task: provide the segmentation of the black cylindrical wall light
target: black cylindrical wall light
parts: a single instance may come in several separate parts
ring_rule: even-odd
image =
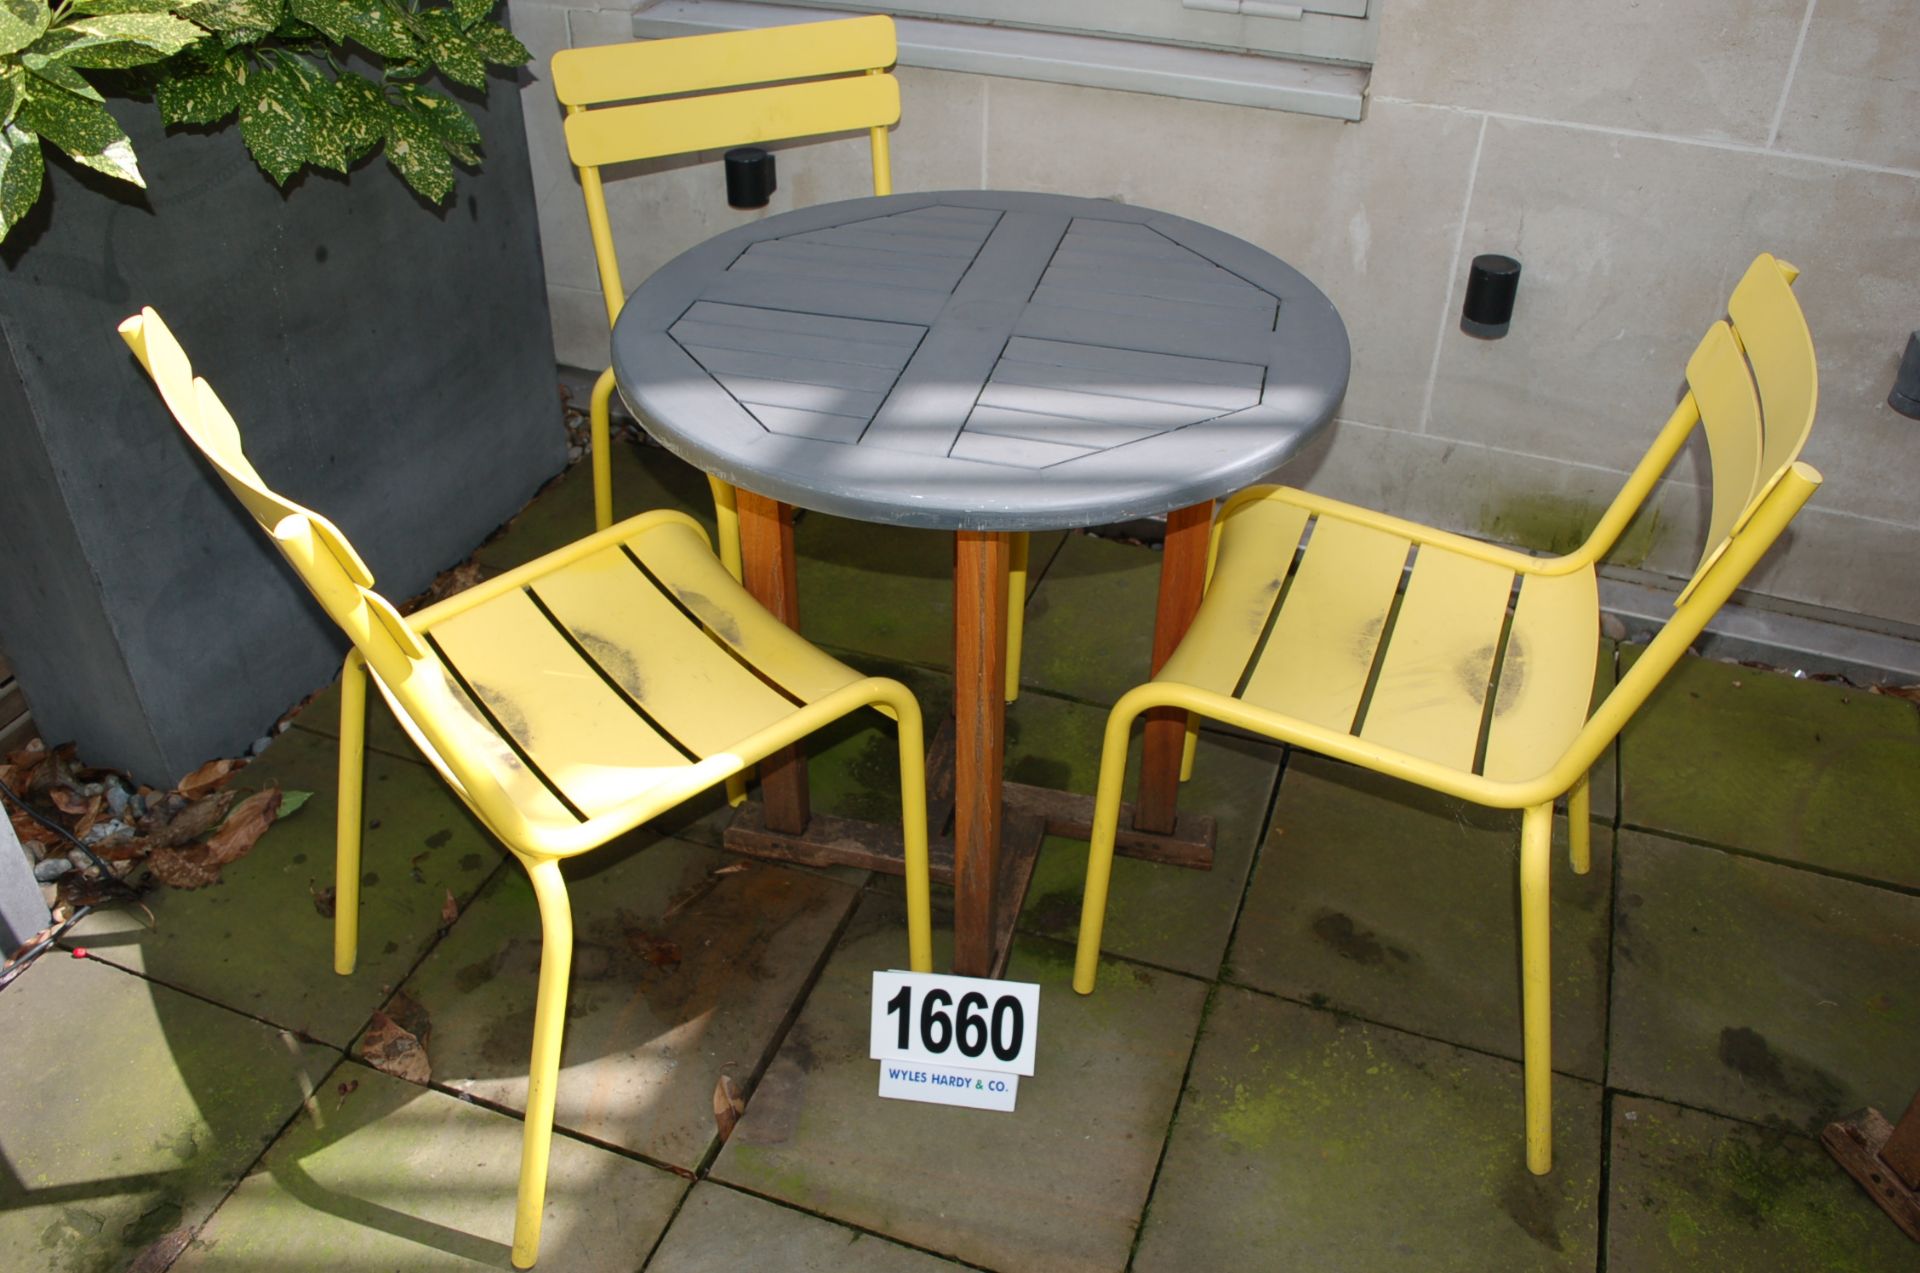
[[[724,161],[728,204],[734,208],[749,209],[766,207],[776,188],[775,157],[764,149],[756,147],[742,147],[725,152]]]
[[[1910,418],[1920,419],[1920,330],[1911,332],[1888,402],[1889,407]]]
[[[1518,261],[1505,255],[1485,254],[1473,257],[1460,324],[1462,332],[1483,339],[1498,339],[1506,334],[1510,325],[1521,267]]]

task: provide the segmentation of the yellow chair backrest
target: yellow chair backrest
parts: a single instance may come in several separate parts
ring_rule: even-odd
[[[244,453],[238,427],[209,384],[193,374],[191,363],[169,328],[150,307],[120,324],[119,332],[144,366],[179,425],[292,566],[328,615],[344,632],[395,701],[415,736],[456,789],[489,820],[518,820],[517,809],[489,771],[497,766],[515,768],[521,763],[448,673],[437,654],[385,597],[373,590],[373,575],[344,535],[325,517],[279,495],[266,485]]]
[[[1701,562],[1676,604],[1683,604],[1797,457],[1809,434],[1817,406],[1817,370],[1810,332],[1790,286],[1799,271],[1765,253],[1755,259],[1732,295],[1728,308],[1732,321],[1714,324],[1686,368],[1689,386],[1709,442],[1714,501]]]
[[[1591,716],[1569,754],[1582,772],[1640,706],[1782,533],[1822,480],[1820,473],[1798,459],[1817,411],[1817,366],[1810,332],[1790,286],[1799,271],[1764,253],[1754,260],[1728,303],[1731,320],[1716,321],[1686,364],[1689,391],[1586,546],[1565,560],[1595,561],[1605,552],[1698,424],[1708,439],[1713,489],[1706,548],[1696,569],[1676,599],[1675,612]]]
[[[609,319],[616,318],[626,295],[610,230],[599,168],[607,164],[866,129],[871,141],[875,195],[892,192],[886,129],[901,117],[898,84],[887,71],[897,58],[893,20],[877,15],[765,29],[564,50],[552,58],[553,88],[566,111],[565,132],[570,157],[579,170]]]

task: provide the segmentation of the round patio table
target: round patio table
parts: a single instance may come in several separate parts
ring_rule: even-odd
[[[1309,280],[1266,250],[1188,219],[1109,201],[1020,192],[972,191],[862,198],[778,214],[718,235],[669,262],[630,295],[613,330],[612,359],[623,397],[669,451],[739,488],[746,585],[778,615],[795,621],[790,505],[873,522],[956,531],[953,881],[956,889],[956,970],[981,974],[996,964],[997,887],[1026,879],[1000,863],[1009,533],[1094,526],[1162,512],[1170,515],[1155,635],[1155,670],[1177,643],[1199,602],[1212,501],[1269,475],[1330,420],[1347,387],[1350,348],[1338,311]],[[1182,720],[1150,720],[1137,828],[1172,833]],[[762,767],[765,826],[804,841],[809,815],[798,755]],[[823,861],[833,854],[797,849],[788,855]]]

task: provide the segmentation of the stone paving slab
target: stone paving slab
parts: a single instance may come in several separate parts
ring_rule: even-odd
[[[172,1267],[180,1272],[224,1270],[508,1268],[523,1129],[520,1121],[349,1062],[337,1069],[316,1097],[319,1116],[297,1119]],[[538,1267],[546,1273],[561,1269],[595,1273],[639,1268],[688,1186],[681,1177],[560,1135],[554,1139]]]
[[[1563,1077],[1554,1082],[1555,1170],[1543,1178],[1528,1173],[1524,1160],[1521,1072],[1517,1064],[1223,985],[1215,992],[1132,1267],[1138,1273],[1197,1270],[1593,1270],[1596,1264],[1602,1116],[1600,1088]]]
[[[1616,908],[1609,1085],[1756,1122],[1779,1122],[1811,1135],[1835,1117],[1870,1104],[1896,1118],[1913,1095],[1920,1036],[1920,898],[1643,834],[1622,832]]]
[[[1820,1270],[1824,1273],[1891,1273],[1916,1267],[1916,1248],[1814,1140],[1643,1098],[1620,1095],[1612,1101],[1607,1267],[1646,1273],[1686,1273],[1709,1268],[1718,1273],[1776,1273],[1780,1270]]]
[[[1161,553],[1153,548],[1076,533],[1065,540],[1029,603],[1021,683],[1107,706],[1150,676],[1153,627],[1158,595]]]
[[[707,1181],[695,1185],[648,1265],[646,1273],[737,1273],[751,1269],[777,1270],[781,1273],[951,1273],[957,1267],[950,1261]]]
[[[1205,983],[1111,961],[1103,967],[1099,992],[1083,1000],[1070,991],[1071,951],[1054,943],[1023,938],[1016,947],[1008,978],[1041,984],[1037,1074],[1022,1081],[1016,1115],[878,1099],[878,1063],[867,1058],[871,973],[898,965],[902,915],[890,901],[869,894],[714,1168],[713,1178],[925,1248],[993,1268],[1107,1272],[1125,1265],[1201,1013]],[[947,929],[938,925],[935,966],[948,967]]]
[[[51,951],[5,992],[6,1047],[0,1053],[6,1100],[0,1145],[0,1268],[75,1273],[125,1269],[143,1248],[201,1224],[338,1060],[339,1054],[102,963]]]
[[[1517,876],[1519,816],[1448,799],[1364,770],[1295,752],[1282,780],[1272,828],[1256,866],[1229,961],[1231,981],[1518,1060],[1521,1046]],[[1594,823],[1592,872],[1576,876],[1567,862],[1565,818],[1556,818],[1551,881],[1554,1067],[1597,1082],[1604,1074],[1612,831]]]
[[[715,1139],[713,1091],[723,1075],[748,1092],[856,895],[857,890],[819,875],[736,859],[709,848],[667,840],[637,852],[603,851],[568,864],[576,943],[556,1115],[561,1127],[689,1171],[700,1167]],[[495,877],[402,989],[430,1013],[432,1081],[517,1111],[524,1109],[541,943],[538,910],[525,872],[512,864]],[[904,928],[893,957],[905,959]]]
[[[1622,735],[1624,824],[1801,863],[1848,876],[1920,889],[1920,853],[1914,852],[1914,830],[1920,819],[1920,710],[1905,700],[1704,659],[1684,658]],[[1623,665],[1630,666],[1640,651],[1623,648]]]
[[[1212,870],[1200,871],[1116,856],[1102,941],[1104,952],[1209,979],[1218,975],[1279,772],[1280,748],[1269,744],[1203,730],[1193,779],[1179,789],[1180,808],[1214,816],[1218,838]],[[1066,762],[1051,785],[1091,793],[1096,779],[1099,742],[1107,714],[1102,710],[1029,692],[1015,705],[1021,725],[1019,748],[1034,759],[1017,756],[1011,771],[1047,770]],[[1086,841],[1048,837],[1036,868],[1020,923],[1024,930],[1070,942],[1077,940],[1087,854]],[[1141,745],[1137,731],[1129,760],[1128,796],[1136,790]]]
[[[161,888],[148,897],[155,928],[137,911],[122,907],[89,916],[69,937],[113,963],[343,1048],[439,934],[444,898],[449,891],[464,905],[499,864],[503,854],[434,773],[423,767],[374,754],[367,759],[359,965],[353,977],[333,973],[333,922],[317,909],[313,891],[330,887],[334,876],[336,821],[335,745],[329,739],[292,729],[238,776],[234,785],[245,790],[277,782],[287,789],[314,792],[304,807],[269,829],[250,854],[224,869],[222,882],[193,892]]]

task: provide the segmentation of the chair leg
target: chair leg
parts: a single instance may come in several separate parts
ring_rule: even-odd
[[[1185,738],[1183,746],[1179,779],[1183,783],[1192,780],[1195,767],[1199,729],[1199,716],[1189,712],[1187,721]]]
[[[1570,860],[1573,872],[1582,876],[1590,872],[1591,865],[1591,799],[1590,774],[1583,774],[1568,794],[1569,844]]]
[[[743,565],[736,491],[733,486],[709,474],[709,482],[715,509],[718,553],[723,565],[737,582],[743,580]],[[748,795],[747,784],[752,770],[748,769],[725,779],[726,798],[731,806],[738,807],[745,803]]]
[[[336,855],[334,968],[338,975],[351,975],[356,967],[363,805],[364,746],[366,710],[366,664],[356,649],[344,661],[341,682]]]
[[[901,783],[902,824],[909,935],[909,965],[911,972],[933,971],[925,749],[922,718],[916,699],[902,687],[888,705],[898,724]]]
[[[1092,994],[1096,979],[1126,765],[1129,737],[1138,709],[1123,711],[1118,705],[1108,717],[1097,784],[1073,982],[1075,991],[1083,995]]]
[[[1005,702],[1016,702],[1019,687],[1030,548],[1030,533],[1018,532],[1010,537],[1009,600],[1007,614]]]
[[[1551,1063],[1549,893],[1552,803],[1526,808],[1523,818],[1520,858],[1520,927],[1523,985],[1523,1052],[1527,1164],[1530,1171],[1542,1176],[1551,1170]]]
[[[610,366],[597,379],[591,392],[589,417],[590,427],[590,447],[596,529],[604,530],[612,525],[613,513],[611,479],[610,402],[616,385],[615,372]]]
[[[573,940],[570,906],[558,859],[522,860],[533,884],[542,922],[542,945],[514,1235],[511,1256],[514,1267],[524,1269],[534,1266],[540,1241]]]

